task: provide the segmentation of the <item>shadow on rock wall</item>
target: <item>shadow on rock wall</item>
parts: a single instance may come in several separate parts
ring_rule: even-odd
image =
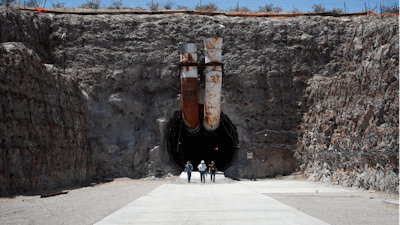
[[[0,43],[0,163],[0,195],[19,193],[23,193],[28,191],[49,190],[70,185],[85,183],[93,179],[94,169],[92,154],[87,145],[85,111],[86,113],[86,102],[75,79],[68,76],[62,76],[54,66],[47,64],[42,64],[40,58],[33,50],[29,49],[22,43]]]
[[[175,174],[178,172],[170,161],[166,150],[165,137],[167,120],[180,106],[180,101],[177,97],[177,92],[172,89],[164,92],[155,94],[140,92],[107,94],[103,93],[96,96],[96,100],[90,97],[88,99],[89,104],[88,113],[86,116],[88,126],[88,142],[94,152],[98,175],[102,177],[127,176],[134,178],[140,178],[146,176],[155,176],[159,177],[168,174]]]

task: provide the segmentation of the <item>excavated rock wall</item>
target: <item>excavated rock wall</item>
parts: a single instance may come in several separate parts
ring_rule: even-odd
[[[167,15],[103,15],[41,14],[1,9],[2,15],[13,18],[36,18],[39,24],[47,29],[42,31],[35,26],[18,23],[17,29],[27,33],[44,34],[39,45],[46,46],[45,51],[37,50],[43,61],[50,60],[57,68],[63,68],[65,61],[65,75],[76,79],[86,99],[86,119],[87,141],[92,153],[98,177],[125,176],[137,178],[147,176],[163,176],[180,172],[169,160],[165,141],[168,121],[180,108],[180,82],[178,70],[179,56],[179,43],[197,43],[199,62],[204,62],[203,39],[209,37],[220,37],[224,39],[222,61],[226,64],[222,93],[223,97],[222,110],[236,126],[239,140],[237,154],[226,174],[233,177],[256,178],[289,174],[299,167],[302,162],[307,164],[302,168],[310,168],[305,156],[310,146],[301,134],[301,142],[298,147],[298,129],[307,123],[314,124],[303,118],[304,113],[315,110],[308,94],[312,88],[319,89],[311,82],[320,77],[331,79],[346,71],[355,71],[362,66],[360,58],[349,64],[345,49],[357,49],[356,55],[361,57],[363,52],[354,47],[356,43],[355,35],[360,28],[360,24],[370,23],[369,30],[376,33],[381,29],[385,30],[398,29],[397,19],[387,18],[379,19],[366,17],[350,18],[318,17],[270,18],[250,18],[177,14]],[[372,34],[370,45],[381,46],[387,40]],[[2,26],[2,41],[4,36],[12,26]],[[200,86],[200,104],[204,90],[204,86]],[[27,39],[24,43],[28,46],[35,40]],[[245,158],[249,152],[253,153],[253,159]],[[399,58],[389,56],[397,63]],[[298,151],[298,160],[293,156]]]
[[[178,71],[179,55],[178,43],[196,43],[198,48],[199,61],[204,63],[203,38],[217,36],[224,39],[222,60],[225,64],[225,72],[223,84],[223,102],[222,110],[237,127],[239,146],[237,157],[225,174],[235,177],[264,177],[290,173],[300,165],[286,145],[296,145],[297,134],[287,133],[272,133],[267,136],[253,134],[264,129],[283,131],[296,130],[301,121],[301,116],[305,108],[298,106],[308,78],[328,61],[328,54],[316,41],[312,41],[312,35],[302,33],[310,31],[307,24],[308,18],[285,20],[235,18],[174,14],[176,15],[101,15],[95,16],[57,15],[52,18],[52,32],[50,36],[53,54],[57,64],[61,65],[63,61],[63,51],[66,52],[66,73],[77,77],[82,87],[90,97],[87,117],[88,129],[88,141],[93,150],[100,176],[131,176],[135,177],[164,175],[178,172],[166,154],[165,137],[166,129],[165,124],[181,106],[179,95],[180,80]],[[246,156],[247,152],[254,152],[254,160],[247,160]],[[67,36],[64,45],[61,38],[64,32]],[[319,24],[320,18],[315,18],[314,24]],[[199,94],[203,96],[202,86]]]
[[[27,48],[23,43],[18,42],[0,43],[0,182],[0,195],[20,193],[28,191],[47,190],[85,182],[91,179],[94,174],[92,155],[89,150],[86,138],[86,123],[85,119],[86,105],[85,100],[75,80],[67,76],[61,76],[54,66],[42,63],[38,55],[32,50]]]
[[[335,71],[330,74],[317,74],[310,80],[306,91],[308,111],[304,115],[301,127],[302,134],[299,143],[299,155],[305,163],[303,168],[305,173],[310,179],[337,183],[346,186],[352,186],[398,193],[399,189],[399,153],[399,39],[398,22],[393,20],[375,21],[363,20],[353,26],[352,38],[338,43],[337,48],[341,58],[331,60],[326,66],[328,71]]]
[[[11,42],[22,42],[29,49],[31,49],[38,54],[42,62],[47,63],[53,63],[52,56],[49,46],[50,40],[49,41],[50,24],[50,20],[48,16],[41,14],[37,12],[29,12],[29,11],[21,13],[14,9],[7,9],[6,7],[0,6],[0,43]]]

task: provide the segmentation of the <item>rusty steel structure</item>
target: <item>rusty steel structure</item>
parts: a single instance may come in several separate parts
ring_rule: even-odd
[[[198,69],[196,63],[197,62],[196,45],[191,43],[180,45],[180,53],[181,51],[180,61],[182,66],[180,66],[181,89],[182,109],[182,120],[183,118],[185,128],[191,133],[197,133],[200,129],[199,111],[198,100],[198,86],[197,82],[198,74]]]
[[[221,103],[222,76],[222,65],[221,61],[222,53],[222,44],[223,38],[213,37],[211,38],[207,38],[204,40],[205,54],[205,95],[204,114],[203,127],[208,131],[214,131],[218,128],[220,123]]]

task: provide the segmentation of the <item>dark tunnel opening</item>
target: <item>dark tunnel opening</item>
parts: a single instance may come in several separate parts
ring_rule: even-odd
[[[170,120],[168,126],[168,131],[166,136],[168,153],[172,162],[183,171],[185,165],[188,160],[192,162],[195,171],[201,160],[205,160],[207,165],[214,161],[219,171],[225,171],[231,164],[237,151],[237,146],[238,140],[236,128],[227,116],[221,112],[221,117],[220,125],[217,130],[212,133],[207,133],[202,125],[203,111],[203,105],[199,105],[199,111],[201,130],[195,134],[190,133],[185,129],[182,118],[182,111],[177,111]]]

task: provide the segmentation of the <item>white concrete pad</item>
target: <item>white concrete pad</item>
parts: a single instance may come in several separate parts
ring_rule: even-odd
[[[238,182],[230,183],[209,183],[203,184],[199,183],[183,184],[164,184],[147,195],[136,200],[98,222],[97,225],[112,224],[241,224],[277,224],[281,225],[290,224],[302,224],[306,225],[319,224],[327,224],[322,221],[296,210],[254,190]]]
[[[271,193],[334,193],[353,192],[350,190],[348,190],[340,186],[335,187],[330,185],[326,185],[313,182],[302,181],[286,180],[274,180],[270,180],[248,181],[240,181],[240,183],[260,193],[266,194]]]

